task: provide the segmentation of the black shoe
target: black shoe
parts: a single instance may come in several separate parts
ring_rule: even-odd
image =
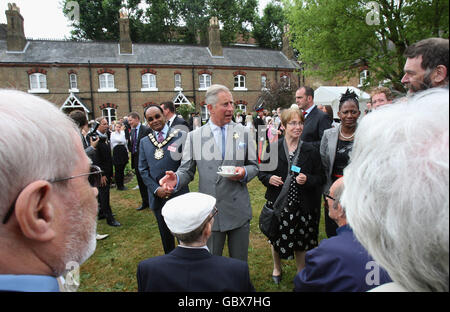
[[[116,220],[114,219],[110,220],[109,221],[108,219],[107,224],[114,227],[118,227],[122,225]]]
[[[150,207],[146,206],[141,205],[141,206],[135,209],[138,211],[144,210]]]
[[[277,276],[273,275],[272,276],[273,282],[277,285],[279,285],[282,279],[282,275],[281,274]]]
[[[117,190],[120,191],[125,191],[129,189],[125,186],[121,186],[123,187],[118,187]]]

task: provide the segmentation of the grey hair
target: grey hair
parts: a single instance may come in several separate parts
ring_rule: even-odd
[[[344,185],[345,184],[341,183],[334,188],[333,196],[335,200],[334,199],[333,205],[333,209],[337,209],[338,204],[341,204],[342,209],[345,213],[345,207],[342,205],[341,200],[342,194],[344,189]]]
[[[205,101],[206,105],[212,105],[214,108],[218,100],[218,94],[222,92],[224,92],[231,93],[229,89],[225,86],[217,84],[213,85],[212,85],[207,89],[205,97]]]
[[[76,124],[67,116],[60,111],[56,106],[41,98],[20,91],[0,89],[0,141],[0,158],[1,162],[0,171],[0,216],[2,217],[23,188],[33,181],[43,179],[47,180],[58,177],[68,177],[78,161],[78,154],[74,152],[74,144],[78,131]]]
[[[362,120],[357,129],[350,162],[344,171],[345,188],[341,199],[346,208],[347,219],[357,238],[379,264],[386,269],[392,279],[409,291],[449,291],[449,102],[449,91],[442,89],[432,89],[418,94],[407,102],[389,106],[371,113]]]

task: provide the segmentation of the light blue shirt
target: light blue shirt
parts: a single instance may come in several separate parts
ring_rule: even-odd
[[[51,276],[37,275],[0,275],[0,291],[30,292],[58,292],[60,291],[58,283],[56,278]]]

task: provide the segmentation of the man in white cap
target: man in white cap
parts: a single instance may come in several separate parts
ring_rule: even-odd
[[[177,248],[168,254],[148,259],[139,263],[137,273],[138,291],[161,292],[243,292],[255,291],[250,279],[248,264],[241,260],[225,257],[211,255],[206,245],[207,241],[211,234],[214,217],[218,212],[215,206],[217,200],[212,196],[200,193],[192,192],[174,198],[168,201],[162,209],[162,214],[169,229],[180,242]]]

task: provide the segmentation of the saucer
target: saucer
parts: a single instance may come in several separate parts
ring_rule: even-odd
[[[229,178],[227,177],[233,177],[239,175],[236,173],[231,173],[217,172],[217,174],[223,177]]]

